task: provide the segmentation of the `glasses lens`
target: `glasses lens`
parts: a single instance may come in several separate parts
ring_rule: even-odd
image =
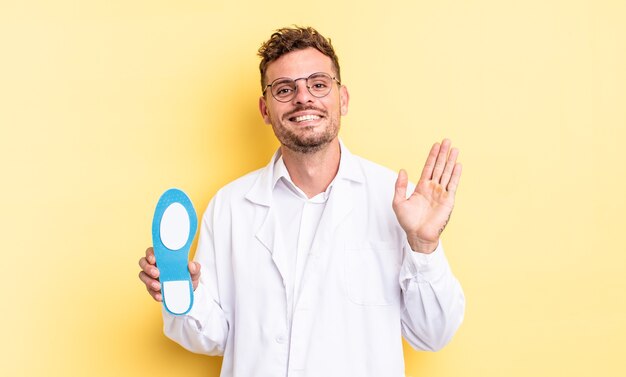
[[[332,78],[328,74],[324,73],[315,73],[310,76],[307,80],[307,86],[311,94],[317,97],[323,97],[327,95],[330,91],[332,87]]]
[[[306,85],[309,92],[315,97],[320,98],[329,94],[332,88],[333,78],[326,73],[320,72],[310,75],[306,80]],[[279,78],[270,84],[272,94],[275,99],[281,102],[287,102],[293,99],[296,93],[297,89],[296,81],[300,80],[304,80],[304,78],[299,78],[295,80],[287,78]]]
[[[294,81],[289,79],[279,79],[274,82],[271,85],[272,94],[277,100],[282,101],[288,101],[292,98],[295,93],[296,85]]]

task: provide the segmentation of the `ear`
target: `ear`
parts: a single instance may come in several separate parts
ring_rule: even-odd
[[[340,103],[341,115],[343,116],[347,115],[348,111],[349,103],[349,93],[347,88],[345,85],[341,85],[339,89],[340,99]]]
[[[267,106],[266,100],[264,96],[259,97],[259,109],[262,117],[263,117],[265,124],[270,124],[271,122]]]

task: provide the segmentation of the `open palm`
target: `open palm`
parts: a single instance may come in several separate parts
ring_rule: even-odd
[[[428,156],[419,181],[413,193],[407,198],[406,194],[408,182],[408,177],[405,171],[401,169],[396,182],[395,193],[393,201],[393,209],[401,226],[407,234],[407,238],[412,249],[419,252],[428,253],[433,252],[438,243],[440,234],[448,223],[454,205],[455,195],[461,175],[461,164],[456,162],[458,155],[458,149],[450,147],[451,143],[448,139],[444,139],[441,144],[437,143],[433,145]]]

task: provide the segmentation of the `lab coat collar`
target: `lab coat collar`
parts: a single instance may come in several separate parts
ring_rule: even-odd
[[[274,165],[281,156],[281,151],[279,147],[266,166],[261,172],[258,178],[246,195],[246,199],[256,204],[267,206],[271,206],[273,189],[277,181],[280,177],[275,176],[275,172]],[[364,183],[364,176],[362,171],[354,156],[350,152],[341,140],[339,140],[340,144],[341,154],[339,168],[335,180],[336,181],[344,179],[360,183]]]

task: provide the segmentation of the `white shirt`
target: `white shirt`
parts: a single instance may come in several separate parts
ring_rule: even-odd
[[[289,270],[287,274],[286,289],[288,293],[288,320],[291,328],[291,322],[294,303],[298,300],[300,283],[317,229],[332,187],[332,182],[325,191],[309,199],[304,192],[294,184],[284,163],[282,155],[274,162],[274,178],[275,182],[273,192],[280,231],[285,247],[291,251],[288,255],[289,260],[288,265]]]
[[[166,335],[193,352],[223,356],[221,377],[399,377],[404,375],[402,336],[416,349],[436,351],[448,343],[463,319],[465,302],[462,290],[450,269],[440,244],[433,254],[425,255],[412,252],[391,208],[396,173],[353,155],[342,145],[340,166],[319,221],[313,216],[318,225],[309,247],[307,239],[300,241],[302,253],[308,253],[304,266],[294,268],[292,240],[283,236],[282,227],[288,227],[275,193],[275,163],[281,155],[278,151],[266,167],[242,177],[221,189],[211,201],[203,217],[195,260],[201,264],[202,272],[193,307],[187,315],[175,317],[164,312],[164,330]],[[299,275],[299,288],[294,296],[295,277]],[[308,217],[295,211],[292,218]]]

